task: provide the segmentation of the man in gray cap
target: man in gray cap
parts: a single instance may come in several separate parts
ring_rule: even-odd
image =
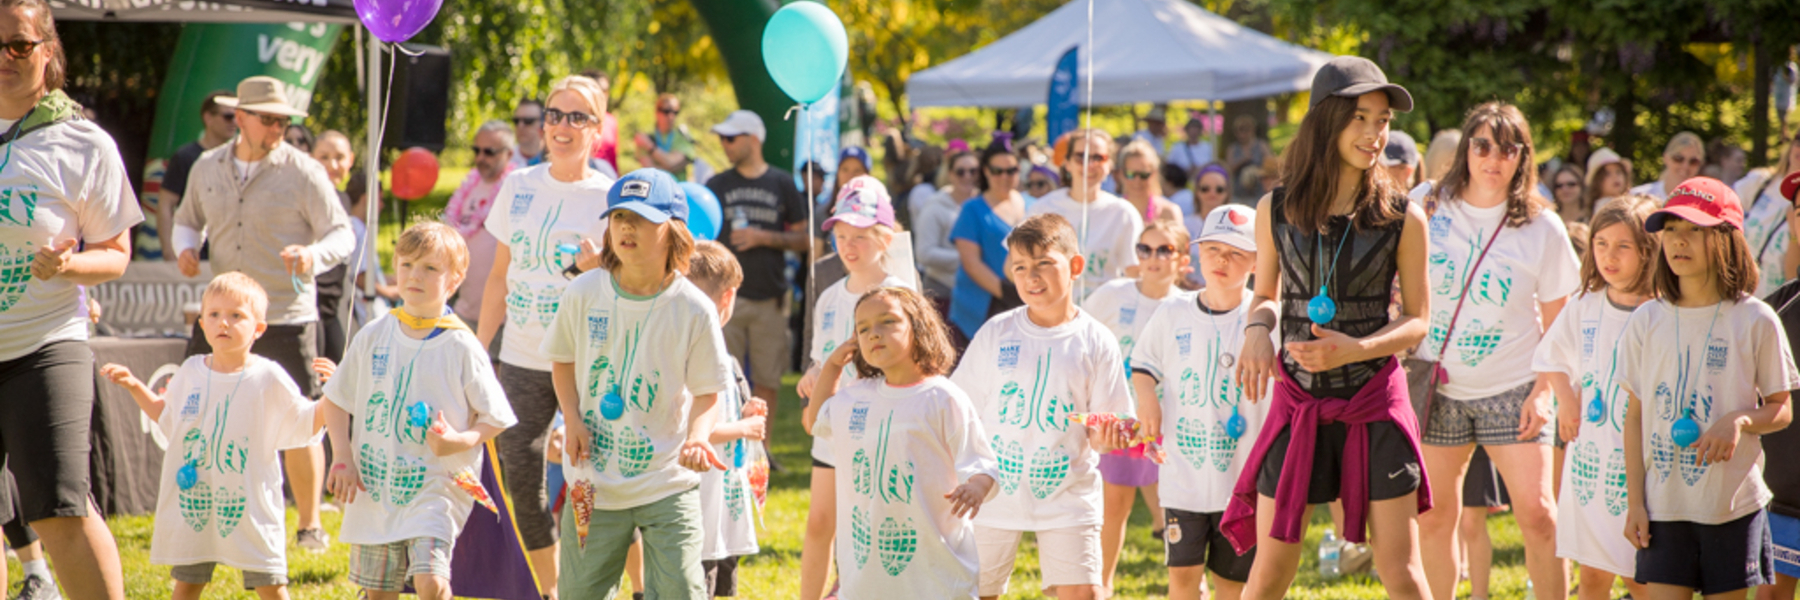
[[[257,281],[268,294],[267,331],[252,345],[252,352],[279,363],[307,397],[318,398],[319,386],[311,364],[317,353],[319,330],[314,278],[344,260],[357,244],[348,217],[322,164],[282,140],[292,118],[307,116],[289,103],[283,83],[269,76],[248,77],[237,86],[237,98],[217,98],[220,106],[235,107],[239,131],[234,141],[203,153],[192,168],[183,202],[176,213],[175,249],[182,274],[193,278],[199,271],[198,247],[210,238],[213,272],[240,271]],[[316,445],[284,452],[286,473],[298,511],[297,544],[310,550],[323,551],[329,543],[318,519],[324,468],[323,446]],[[209,347],[197,323],[187,348],[188,356],[208,352]]]
[[[1416,176],[1421,159],[1417,144],[1410,135],[1402,131],[1394,130],[1390,132],[1388,142],[1381,157],[1379,157],[1379,164],[1385,168],[1391,179],[1403,189],[1411,189],[1417,185]]]

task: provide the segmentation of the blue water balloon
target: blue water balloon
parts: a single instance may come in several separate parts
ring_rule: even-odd
[[[188,490],[195,486],[198,481],[198,475],[196,466],[193,461],[189,461],[179,468],[176,476],[178,485],[182,491]]]
[[[579,254],[581,250],[577,244],[569,243],[564,243],[557,246],[557,250],[561,253],[566,254]]]
[[[418,401],[408,406],[408,424],[413,427],[425,427],[430,424],[431,416],[431,411],[429,405],[422,401]]]
[[[1677,447],[1685,448],[1693,445],[1701,435],[1700,426],[1692,417],[1692,411],[1688,410],[1682,418],[1675,421],[1671,428],[1671,438]]]
[[[1330,323],[1335,317],[1337,306],[1334,300],[1322,293],[1312,298],[1308,303],[1307,308],[1308,317],[1314,324],[1323,325]]]
[[[623,398],[619,392],[617,386],[613,386],[602,398],[600,404],[600,408],[602,417],[609,421],[616,420],[622,417],[625,407],[625,403]]]
[[[1247,424],[1245,419],[1239,412],[1238,407],[1234,405],[1231,416],[1225,421],[1225,431],[1228,436],[1234,439],[1239,439],[1246,432]]]
[[[732,463],[734,469],[743,469],[745,465],[745,441],[741,438],[735,441],[732,451],[733,456]]]
[[[1586,405],[1586,420],[1591,423],[1598,424],[1602,423],[1605,419],[1606,413],[1606,408],[1602,392],[1595,390],[1590,401]]]

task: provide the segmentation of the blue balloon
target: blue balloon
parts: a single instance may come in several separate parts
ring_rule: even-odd
[[[779,87],[794,100],[803,104],[811,104],[823,98],[838,85],[847,62],[848,45],[846,31],[840,19],[826,5],[816,2],[800,1],[781,7],[766,24],[762,39],[762,53],[766,68]]]
[[[1686,448],[1693,445],[1701,435],[1699,424],[1691,418],[1691,412],[1677,421],[1671,426],[1671,439],[1678,448]]]
[[[1329,324],[1335,317],[1337,307],[1334,300],[1322,294],[1314,297],[1310,300],[1307,306],[1308,317],[1313,323],[1321,325]]]
[[[1233,439],[1239,439],[1245,432],[1247,428],[1247,423],[1243,416],[1239,413],[1237,408],[1234,404],[1232,415],[1225,421],[1225,431],[1228,436]]]
[[[1603,393],[1596,389],[1586,409],[1586,420],[1592,423],[1598,424],[1604,422],[1606,415],[1606,406],[1603,400]]]
[[[698,240],[715,240],[721,231],[723,221],[721,202],[705,185],[689,181],[680,184],[686,194],[689,210],[687,225],[692,235]]]
[[[198,478],[197,470],[194,461],[189,461],[181,466],[178,470],[177,475],[177,482],[180,489],[185,490],[189,490],[197,484]]]
[[[408,424],[413,427],[425,427],[430,424],[430,420],[431,413],[429,405],[422,401],[418,401],[408,407]]]
[[[617,420],[622,417],[625,408],[625,404],[624,400],[616,386],[615,386],[602,397],[599,408],[600,408],[602,417],[609,421]]]

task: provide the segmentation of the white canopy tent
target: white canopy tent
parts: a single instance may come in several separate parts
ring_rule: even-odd
[[[1182,0],[1093,0],[1092,57],[1080,56],[1079,86],[1087,86],[1092,69],[1092,105],[1189,100],[1232,101],[1306,90],[1316,69],[1332,55],[1286,42],[1251,29]],[[1043,18],[972,53],[913,75],[905,86],[911,107],[948,106],[1020,107],[1045,103],[1049,82],[1059,58],[1072,46],[1087,47],[1089,0],[1072,0]],[[1080,103],[1089,99],[1086,87],[1077,87],[1075,96]]]

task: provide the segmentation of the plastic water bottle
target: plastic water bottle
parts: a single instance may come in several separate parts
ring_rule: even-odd
[[[743,207],[733,207],[731,225],[734,230],[749,228],[749,222],[746,211]]]
[[[1319,559],[1318,564],[1320,576],[1326,579],[1334,579],[1341,575],[1339,564],[1343,543],[1332,530],[1327,529],[1319,545]]]

